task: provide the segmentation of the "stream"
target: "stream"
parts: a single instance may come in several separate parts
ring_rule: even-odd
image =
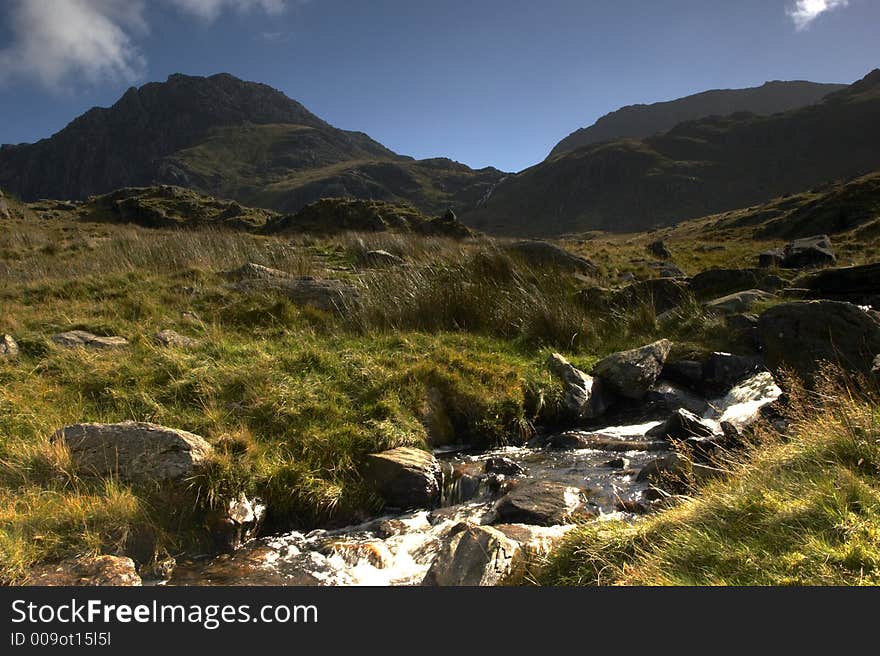
[[[592,448],[560,450],[539,446],[506,447],[476,453],[465,448],[434,451],[444,470],[443,501],[438,509],[385,515],[356,526],[303,533],[295,531],[253,540],[232,554],[179,563],[168,585],[364,585],[375,586],[420,585],[453,527],[462,522],[489,524],[495,519],[495,503],[515,479],[554,481],[580,489],[586,508],[600,521],[611,519],[636,520],[636,515],[618,510],[622,501],[638,501],[650,483],[636,481],[639,471],[651,461],[671,452],[671,444],[653,441],[645,451],[645,433],[661,422],[662,415],[650,420],[640,417],[633,423],[601,427],[581,432],[620,440],[613,451]],[[750,421],[761,407],[782,394],[769,373],[754,376],[731,390],[726,396],[712,400],[702,417],[712,422],[728,421],[740,428]],[[524,468],[525,476],[484,475],[485,461],[499,456]],[[530,539],[554,539],[565,533],[570,527],[529,527]],[[626,441],[632,441],[638,449],[626,450]]]

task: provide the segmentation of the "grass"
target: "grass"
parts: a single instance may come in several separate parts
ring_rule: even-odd
[[[634,524],[612,523],[579,527],[546,565],[539,582],[554,585],[877,585],[880,581],[880,414],[877,397],[853,393],[854,386],[827,383],[816,396],[798,393],[790,413],[793,427],[787,439],[764,427],[753,450],[727,463],[728,478],[704,486],[691,500]]]

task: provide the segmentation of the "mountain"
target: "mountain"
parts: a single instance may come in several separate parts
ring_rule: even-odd
[[[499,183],[481,205],[461,218],[472,227],[489,232],[523,235],[555,235],[589,230],[636,231],[759,203],[784,194],[799,192],[831,180],[851,178],[880,168],[880,70],[875,70],[862,80],[828,96],[818,104],[766,117],[743,113],[682,123],[669,131],[640,140],[623,139],[586,146],[548,160]]]
[[[729,90],[712,90],[665,102],[627,106],[604,116],[591,126],[577,130],[557,144],[551,152],[549,158],[592,144],[623,138],[639,139],[670,130],[680,123],[715,115],[724,116],[740,112],[747,112],[766,116],[799,108],[816,103],[830,93],[843,89],[847,85],[815,83],[804,81],[771,81],[759,87]]]
[[[294,211],[322,197],[338,196],[412,203],[427,212],[440,213],[448,206],[459,207],[477,202],[504,174],[492,168],[476,171],[447,159],[418,161],[399,155],[364,134],[335,128],[280,92],[266,85],[242,81],[228,74],[200,77],[174,74],[163,83],[152,83],[128,90],[113,107],[91,109],[50,138],[34,143],[0,148],[0,185],[27,200],[42,198],[81,199],[120,188],[170,184],[281,211]]]

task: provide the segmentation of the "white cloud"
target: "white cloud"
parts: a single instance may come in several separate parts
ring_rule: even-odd
[[[229,9],[244,12],[256,9],[262,10],[271,15],[281,14],[285,8],[285,0],[168,0],[183,11],[209,21],[217,18],[224,10]]]
[[[145,0],[4,0],[0,15],[0,20],[6,19],[12,40],[0,53],[0,84],[14,79],[34,81],[53,91],[72,90],[80,82],[94,84],[106,80],[131,82],[142,76],[147,63],[137,44],[137,40],[149,32]],[[274,16],[284,11],[287,0],[163,0],[169,5],[184,14],[210,23],[227,10],[240,12],[261,11]]]
[[[83,76],[87,82],[94,83],[102,79],[134,79],[143,71],[144,61],[131,37],[145,33],[147,27],[143,14],[143,1],[114,0],[16,0],[10,4],[8,11],[10,30],[13,36],[12,44],[0,52],[0,81],[12,78],[31,78],[49,88],[70,88],[72,75]]]
[[[787,13],[793,21],[797,30],[804,30],[817,18],[824,13],[838,8],[842,8],[848,6],[850,0],[795,0],[794,4],[787,9]]]

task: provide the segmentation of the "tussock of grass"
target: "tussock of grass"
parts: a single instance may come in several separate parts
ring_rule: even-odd
[[[758,444],[748,453],[727,465],[729,478],[703,486],[692,500],[632,525],[613,522],[580,527],[547,565],[540,580],[547,585],[873,585],[880,583],[880,420],[877,399],[854,395],[851,388],[829,382],[817,396],[801,392],[793,403],[791,436],[786,440],[764,428]]]

